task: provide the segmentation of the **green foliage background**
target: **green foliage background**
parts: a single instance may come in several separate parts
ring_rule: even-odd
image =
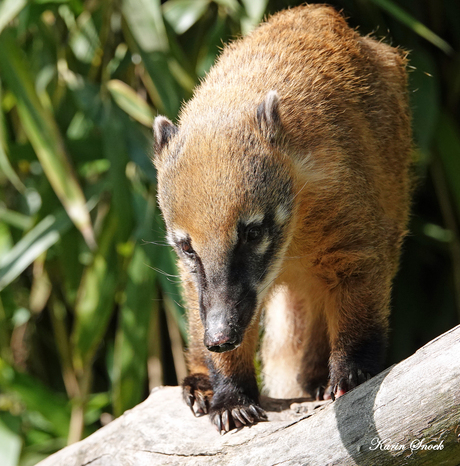
[[[272,0],[0,0],[0,465],[31,465],[67,444],[87,435],[141,401],[155,385],[174,384],[186,374],[182,346],[186,338],[174,258],[169,247],[165,247],[163,223],[155,202],[155,171],[150,161],[153,118],[158,112],[174,119],[182,102],[190,97],[194,86],[212,64],[223,43],[252,29],[265,15],[302,2]],[[387,364],[401,360],[426,342],[458,323],[460,318],[460,54],[460,5],[457,0],[340,0],[329,2],[345,12],[351,25],[410,51],[410,82],[419,184],[414,203],[413,216],[394,290],[391,341]]]

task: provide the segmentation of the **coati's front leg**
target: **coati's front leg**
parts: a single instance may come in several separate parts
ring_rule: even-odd
[[[254,368],[253,361],[257,336],[257,326],[248,329],[241,345],[232,351],[221,353],[209,353],[205,358],[205,366],[201,365],[203,354],[198,349],[193,340],[197,334],[191,333],[191,345],[192,351],[189,350],[189,366],[192,372],[182,383],[184,399],[195,415],[209,413],[211,420],[219,432],[226,432],[232,429],[253,424],[266,418],[265,413],[259,405],[259,395]]]
[[[387,338],[390,287],[383,277],[380,283],[373,283],[373,279],[368,274],[364,273],[354,278],[348,278],[335,289],[332,296],[332,300],[327,309],[328,326],[331,342],[331,354],[329,362],[331,394],[332,398],[341,396],[378,373],[383,369],[383,361]]]
[[[182,389],[183,399],[190,408],[195,416],[207,414],[209,411],[210,404],[213,394],[212,386],[210,381],[207,361],[209,353],[203,345],[203,339],[204,333],[198,310],[198,302],[194,286],[188,279],[187,275],[183,273],[184,292],[188,307],[188,318],[189,344],[187,354],[187,359],[189,374],[182,382]]]
[[[203,344],[204,331],[197,307],[189,304],[196,302],[194,287],[185,285],[186,298],[189,305],[188,323],[190,340],[187,359],[190,373],[182,382],[183,396],[185,401],[195,415],[201,415],[209,413],[211,420],[215,425],[219,432],[226,432],[232,429],[253,424],[266,418],[265,413],[259,405],[259,394],[255,374],[253,361],[258,337],[258,328],[257,321],[246,330],[243,340],[240,346],[234,350],[222,353],[209,352]]]
[[[264,411],[259,405],[259,394],[253,363],[258,334],[257,323],[246,330],[242,344],[234,350],[223,353],[211,353],[209,360],[210,376],[211,383],[214,392],[209,411],[211,420],[216,426],[218,431],[226,432],[232,429],[253,424],[259,421],[266,420],[266,415]]]

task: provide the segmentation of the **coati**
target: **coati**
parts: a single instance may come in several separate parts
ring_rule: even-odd
[[[183,382],[183,397],[196,414],[208,413],[220,432],[263,420],[253,361],[259,336],[259,323],[263,314],[264,337],[261,351],[265,392],[271,397],[324,396],[325,386],[334,398],[342,395],[381,370],[387,334],[391,283],[397,269],[401,245],[406,229],[410,199],[411,131],[406,84],[405,53],[369,37],[360,37],[332,7],[314,4],[293,8],[275,15],[244,38],[225,46],[220,58],[183,108],[177,126],[161,115],[154,120],[155,164],[158,175],[158,198],[167,229],[167,239],[177,252],[188,312],[190,338],[188,356],[190,374]]]

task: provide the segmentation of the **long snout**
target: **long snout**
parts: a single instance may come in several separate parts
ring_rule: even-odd
[[[242,333],[237,331],[230,318],[231,311],[219,307],[209,311],[206,317],[204,339],[204,343],[208,350],[214,352],[225,352],[230,351],[236,348],[241,344],[242,338]]]

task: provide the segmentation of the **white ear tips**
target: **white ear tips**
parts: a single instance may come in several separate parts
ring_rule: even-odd
[[[163,116],[157,116],[154,121],[153,128],[155,140],[155,152],[159,153],[176,133],[178,130],[176,126],[167,118]]]
[[[257,107],[257,123],[262,134],[273,144],[275,141],[277,135],[281,129],[281,121],[279,113],[279,106],[280,100],[276,90],[270,90],[267,94],[263,102]]]

